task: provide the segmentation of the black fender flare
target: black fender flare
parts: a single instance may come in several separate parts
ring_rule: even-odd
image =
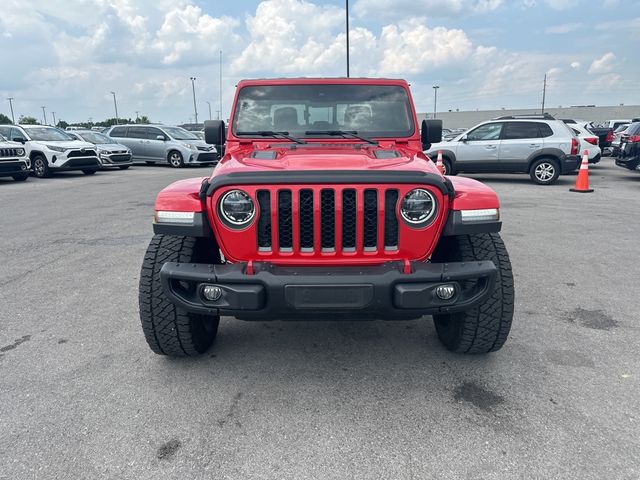
[[[553,147],[548,147],[536,151],[530,155],[527,159],[527,173],[529,173],[531,169],[532,164],[537,160],[541,158],[552,158],[558,161],[558,166],[562,168],[561,162],[564,157],[566,157],[566,153],[561,150],[561,149]]]

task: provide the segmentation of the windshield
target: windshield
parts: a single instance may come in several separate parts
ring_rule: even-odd
[[[114,142],[110,138],[100,133],[94,132],[83,132],[78,134],[81,136],[83,140],[95,144],[109,144]]]
[[[45,127],[37,127],[35,128],[30,128],[26,129],[27,132],[32,140],[41,141],[64,141],[75,140],[74,138],[68,135],[62,131],[55,128]]]
[[[182,128],[178,127],[163,127],[164,131],[170,135],[174,140],[198,140],[198,137],[192,133]]]
[[[629,124],[625,124],[621,125],[615,129],[614,133],[617,133],[625,131],[629,126]]]
[[[328,133],[309,133],[337,130],[354,132],[367,137],[404,137],[411,136],[415,130],[412,110],[406,90],[400,86],[378,85],[329,85],[325,84],[311,85],[252,86],[242,88],[239,94],[233,122],[233,133],[242,136],[242,132],[279,131],[288,133],[296,137],[317,137],[328,136]]]

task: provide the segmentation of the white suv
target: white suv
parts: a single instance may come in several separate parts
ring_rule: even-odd
[[[2,125],[0,129],[0,133],[11,141],[22,143],[31,162],[31,166],[36,177],[46,178],[59,171],[80,170],[89,175],[95,173],[101,165],[96,153],[95,146],[90,143],[75,140],[58,128],[39,125]]]
[[[4,136],[0,135],[0,177],[11,177],[17,181],[26,181],[29,175],[30,162],[22,145],[14,142],[9,142]]]
[[[480,124],[463,133],[451,140],[434,145],[425,153],[435,160],[438,151],[442,151],[445,174],[466,173],[528,173],[536,184],[547,185],[554,183],[560,174],[567,174],[576,170],[580,162],[580,142],[574,133],[562,122],[548,115],[533,115],[531,116],[512,116],[500,117]]]

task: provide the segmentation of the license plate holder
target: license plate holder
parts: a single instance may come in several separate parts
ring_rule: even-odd
[[[285,285],[285,298],[287,303],[292,307],[296,309],[320,309],[324,310],[339,309],[362,309],[369,305],[373,300],[374,289],[372,284],[350,284],[346,285]]]

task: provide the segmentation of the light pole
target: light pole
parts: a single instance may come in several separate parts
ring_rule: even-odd
[[[221,114],[220,110],[216,110],[217,115],[217,119],[220,120],[220,112]]]
[[[139,111],[134,112],[136,113],[136,123],[138,122],[139,118]]]
[[[194,108],[194,117],[195,121],[194,123],[198,124],[198,116],[196,104],[195,87],[195,83],[196,77],[190,77],[190,78],[192,85],[193,98]]]
[[[51,114],[52,112],[53,120],[53,125],[55,128],[56,124],[56,120],[55,113],[57,112],[52,111]]]
[[[219,53],[219,107],[220,109],[218,115],[218,120],[222,119],[221,118],[222,106],[222,50],[220,50]]]
[[[116,93],[112,91],[110,93],[112,94],[114,102],[115,116],[116,125],[119,125],[117,104]]]
[[[436,118],[437,106],[437,92],[440,87],[438,85],[434,85],[436,86],[433,86],[434,92],[434,113],[433,117],[434,119]]]
[[[211,104],[210,101],[205,102],[208,104],[209,116],[209,120],[212,120],[211,108]]]
[[[43,113],[44,121],[44,125],[47,125],[46,113],[45,109],[47,108],[45,106],[41,106]]]
[[[12,102],[14,98],[12,97],[8,97],[7,100],[9,101],[11,113],[12,119],[12,123],[16,124],[15,123],[14,113],[13,109]]]
[[[350,76],[350,70],[349,43],[349,2],[350,1],[346,0],[346,68],[347,78],[351,77]]]

